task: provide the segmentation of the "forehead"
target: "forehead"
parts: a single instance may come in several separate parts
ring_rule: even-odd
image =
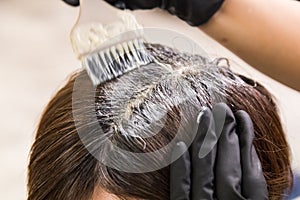
[[[113,194],[107,192],[102,188],[98,186],[98,187],[95,188],[93,195],[91,200],[120,200],[120,198]]]

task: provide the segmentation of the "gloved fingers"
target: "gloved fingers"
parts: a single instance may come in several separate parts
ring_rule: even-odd
[[[235,115],[237,122],[237,131],[239,138],[241,152],[242,174],[243,179],[242,186],[242,192],[244,197],[249,199],[262,200],[268,199],[268,194],[267,185],[265,179],[263,175],[262,167],[256,151],[253,145],[254,131],[253,124],[249,115],[244,111],[237,111]]]
[[[219,134],[215,132],[215,126],[214,122],[213,115],[210,109],[205,108],[199,114],[197,121],[197,133],[190,148],[190,151],[192,163],[192,176],[191,197],[192,199],[199,200],[203,199],[210,200],[214,199],[214,182],[214,168],[216,153],[216,145],[218,138]]]
[[[118,8],[124,9],[126,9],[124,8],[133,10],[138,9],[150,9],[158,7],[160,7],[161,3],[162,0],[104,0],[106,1],[110,4]]]
[[[214,13],[218,11],[222,5],[224,1],[225,0],[187,0],[165,0],[167,1],[163,1],[162,8],[169,11],[172,14],[177,16],[181,19],[185,21],[189,24],[193,26],[198,26],[208,21],[214,14]]]
[[[160,7],[161,3],[162,0],[129,0],[127,1],[126,2],[127,8],[130,9],[134,10],[137,9],[150,9],[158,7]]]
[[[198,26],[207,22],[214,14],[214,13],[218,11],[222,5],[224,1],[225,0],[213,0],[207,1],[205,0],[199,1],[195,0],[194,3],[193,7],[190,8],[190,13],[194,13],[194,15],[187,15],[187,18],[184,20],[187,22],[191,25],[194,26]]]
[[[72,6],[79,6],[80,3],[79,0],[63,0],[64,2]]]
[[[173,161],[173,156],[179,155],[183,155],[180,157],[171,164],[170,169],[170,199],[173,200],[189,200],[191,181],[190,177],[191,175],[191,167],[189,151],[188,152],[187,147],[184,142],[178,142],[176,146],[174,148],[171,156]]]
[[[115,7],[123,10],[126,9],[126,5],[124,1],[118,0],[105,0],[106,2]]]
[[[216,183],[216,193],[217,199],[221,199],[239,200],[244,199],[241,193],[241,185],[242,175],[240,157],[240,152],[239,139],[236,133],[236,121],[234,115],[229,107],[226,104],[222,103],[217,105],[213,109],[213,114],[215,119],[216,126],[223,126],[222,132],[218,142],[217,151],[216,168],[216,173],[215,177]],[[225,112],[225,119],[223,120],[219,117],[215,117],[216,116],[220,115],[220,112],[222,116]]]
[[[150,9],[158,7],[161,7],[162,1],[163,0],[104,0],[108,3],[120,9],[129,9],[133,10],[138,9]],[[66,3],[72,6],[78,6],[80,5],[80,1],[78,0],[62,0]]]

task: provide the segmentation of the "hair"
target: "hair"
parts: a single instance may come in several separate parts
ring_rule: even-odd
[[[169,199],[169,165],[154,171],[142,173],[130,173],[115,169],[100,162],[94,155],[106,156],[104,151],[96,147],[91,151],[87,149],[87,145],[92,145],[94,141],[99,141],[98,135],[94,134],[96,128],[100,126],[105,134],[114,145],[135,152],[152,152],[168,144],[178,131],[178,127],[186,124],[200,111],[202,106],[212,107],[215,102],[226,102],[234,112],[238,110],[245,110],[250,116],[254,125],[255,137],[254,144],[262,165],[263,173],[266,180],[270,199],[281,199],[292,184],[289,147],[286,140],[276,105],[271,94],[259,83],[249,78],[232,72],[228,66],[221,65],[223,59],[210,60],[201,56],[181,53],[176,50],[160,45],[148,44],[147,46],[155,61],[150,64],[129,72],[114,80],[99,85],[93,95],[87,96],[83,95],[81,99],[73,98],[77,79],[82,80],[79,86],[81,91],[91,90],[91,84],[85,71],[80,71],[73,74],[65,85],[56,93],[47,106],[41,118],[31,152],[28,170],[28,200],[56,199],[71,200],[84,200],[91,199],[96,187],[100,187],[124,200],[129,198],[158,200]],[[84,145],[78,132],[82,132],[91,139]],[[158,134],[139,140],[141,135],[152,134],[156,130],[160,130]],[[84,106],[85,100],[93,100],[94,106]],[[161,122],[161,113],[165,113],[165,122]],[[79,119],[74,119],[76,112],[81,114]],[[196,98],[184,98],[191,95]],[[95,115],[97,120],[90,120]]]

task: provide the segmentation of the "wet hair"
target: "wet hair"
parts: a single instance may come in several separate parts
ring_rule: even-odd
[[[203,106],[211,107],[216,102],[226,102],[234,112],[241,109],[249,113],[254,125],[255,135],[254,145],[261,161],[264,175],[267,182],[270,199],[282,199],[292,182],[289,150],[276,105],[271,94],[259,83],[249,78],[232,72],[229,67],[221,64],[223,59],[210,60],[199,55],[191,55],[160,45],[148,44],[149,50],[155,59],[153,63],[134,70],[114,80],[102,84],[97,87],[94,96],[84,96],[79,100],[74,98],[74,88],[78,79],[82,80],[79,86],[82,91],[91,90],[89,80],[85,71],[80,71],[73,74],[65,85],[56,93],[47,106],[41,118],[31,150],[28,172],[28,200],[56,199],[71,200],[84,200],[91,199],[96,187],[101,187],[106,191],[116,195],[122,199],[139,199],[162,200],[169,199],[169,165],[154,171],[142,173],[130,173],[115,169],[99,162],[95,155],[105,156],[104,150],[96,148],[88,150],[87,146],[100,139],[94,134],[96,127],[101,127],[104,133],[115,146],[134,152],[152,152],[166,145],[175,137],[179,126],[183,126],[193,119]],[[92,138],[84,145],[78,132],[82,132]],[[86,101],[91,98],[94,106],[74,106]],[[77,120],[79,124],[75,124],[74,114],[81,113],[81,117]],[[149,134],[152,136],[141,139],[142,134]],[[165,113],[164,123],[161,120],[161,113]],[[160,130],[157,134],[151,135],[156,130]],[[97,120],[89,119],[95,115]],[[188,96],[196,98],[186,98]]]

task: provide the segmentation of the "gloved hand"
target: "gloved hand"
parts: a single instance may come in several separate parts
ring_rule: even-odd
[[[170,200],[199,200],[203,199],[208,200],[216,199],[221,200],[244,200],[248,199],[255,200],[263,200],[268,199],[268,192],[266,182],[263,175],[262,168],[253,144],[254,134],[253,124],[248,114],[244,111],[238,111],[234,114],[226,104],[221,103],[214,106],[212,110],[207,109],[202,115],[199,124],[197,134],[188,151],[186,146],[183,142],[179,142],[174,150],[178,153],[178,151],[185,152],[180,158],[171,164],[170,195]],[[209,152],[204,156],[203,152]],[[222,116],[225,116],[225,123]]]
[[[104,0],[112,5],[121,9],[125,9],[125,8],[134,10],[135,9],[150,9],[158,7],[168,11],[172,14],[177,16],[188,23],[193,26],[198,26],[208,21],[221,6],[224,0]],[[79,6],[79,0],[62,0],[71,5],[75,6]]]

